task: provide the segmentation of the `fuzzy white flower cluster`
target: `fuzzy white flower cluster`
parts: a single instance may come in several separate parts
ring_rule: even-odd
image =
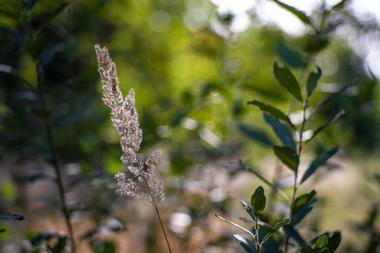
[[[146,158],[138,153],[141,144],[143,133],[139,126],[138,114],[136,110],[135,101],[135,93],[133,89],[130,90],[127,96],[123,98],[119,85],[116,66],[109,54],[107,48],[102,48],[98,45],[95,45],[95,49],[98,63],[98,71],[101,77],[103,93],[103,101],[111,110],[111,119],[114,126],[118,131],[120,138],[121,146],[123,153],[121,159],[126,167],[126,171],[115,174],[116,184],[116,192],[123,195],[127,195],[137,199],[144,200],[151,202],[156,201],[162,201],[164,198],[163,184],[161,180],[157,175],[155,171],[157,165],[159,161],[159,153],[155,152]]]

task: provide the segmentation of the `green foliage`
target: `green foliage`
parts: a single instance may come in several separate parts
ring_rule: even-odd
[[[298,171],[299,159],[297,152],[294,150],[288,147],[274,146],[273,149],[276,156],[286,165],[294,172]]]
[[[302,102],[302,95],[298,81],[296,79],[288,67],[284,66],[285,67],[279,67],[276,61],[273,66],[273,71],[274,75],[278,81],[284,88],[288,90],[288,92],[301,102]]]
[[[261,186],[259,186],[252,195],[251,198],[251,205],[254,212],[255,213],[259,213],[263,211],[266,205],[266,199],[265,195],[264,190]]]
[[[334,156],[339,149],[338,148],[334,148],[334,149],[329,150],[322,154],[317,157],[310,165],[305,172],[301,180],[301,183],[305,182],[318,168],[324,164],[333,156]]]

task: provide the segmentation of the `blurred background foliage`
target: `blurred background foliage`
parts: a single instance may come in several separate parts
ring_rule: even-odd
[[[380,117],[378,79],[366,62],[366,55],[358,53],[352,44],[364,43],[359,39],[370,35],[379,41],[379,23],[374,19],[355,16],[348,2],[330,13],[331,21],[327,26],[325,36],[319,36],[307,29],[301,34],[290,34],[274,25],[261,22],[258,6],[245,11],[250,23],[244,30],[235,31],[236,13],[218,7],[218,1],[131,0],[95,1],[1,0],[0,5],[0,213],[21,213],[27,220],[18,223],[0,222],[0,252],[37,252],[44,247],[54,247],[58,253],[66,237],[58,232],[65,229],[57,207],[57,190],[52,181],[54,174],[49,165],[52,159],[44,128],[46,117],[51,120],[60,163],[65,177],[66,196],[82,252],[125,252],[133,246],[136,252],[164,252],[165,247],[156,245],[162,238],[150,228],[157,226],[151,214],[137,203],[114,195],[112,175],[121,169],[119,139],[111,124],[107,108],[102,103],[93,44],[107,46],[118,67],[119,78],[124,94],[133,87],[137,95],[137,105],[144,134],[143,150],[160,149],[164,157],[160,171],[167,186],[168,200],[164,207],[172,238],[179,252],[240,252],[238,246],[227,240],[228,229],[208,225],[215,210],[226,212],[234,209],[238,200],[231,197],[245,198],[257,181],[246,175],[236,179],[239,168],[237,161],[241,159],[260,168],[267,175],[275,162],[269,146],[276,142],[275,136],[266,125],[259,111],[246,105],[247,100],[257,99],[277,106],[285,111],[297,111],[286,92],[280,89],[272,73],[272,62],[279,61],[292,67],[296,76],[302,78],[302,66],[318,51],[315,62],[323,71],[322,81],[311,103],[313,105],[348,85],[346,89],[326,104],[313,122],[313,126],[320,125],[341,109],[346,113],[325,132],[307,152],[318,152],[323,146],[338,145],[344,152],[343,163],[353,169],[339,174],[349,184],[358,174],[361,179],[352,190],[334,198],[346,199],[344,210],[352,220],[342,225],[348,232],[341,252],[359,252],[367,243],[367,234],[376,242],[376,218],[367,222],[367,228],[360,225],[369,211],[369,217],[376,217],[380,178],[378,165]],[[310,14],[316,22],[322,22],[325,5],[319,0],[320,5]],[[47,109],[41,105],[37,83],[43,80]],[[357,199],[363,205],[360,212],[345,205]],[[335,215],[321,210],[320,219],[331,221]],[[333,195],[328,189],[320,191]]]

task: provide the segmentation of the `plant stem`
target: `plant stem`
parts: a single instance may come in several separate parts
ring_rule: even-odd
[[[303,135],[305,128],[307,120],[307,115],[306,117],[309,101],[309,97],[307,97],[304,102],[303,107],[303,117],[299,134],[299,142],[297,154],[298,155],[298,159],[300,160],[304,145],[303,140]],[[290,207],[290,222],[292,222],[293,213],[292,211],[292,207],[295,200],[298,187],[298,171],[299,165],[297,169],[295,172],[293,187],[292,197]],[[285,244],[285,248],[284,252],[287,253],[288,251],[289,240],[289,236],[287,236]]]
[[[256,215],[255,222],[255,234],[256,238],[255,242],[256,246],[256,253],[259,253],[260,252],[261,244],[259,240],[259,226],[258,221],[259,221],[257,216]]]
[[[173,252],[171,248],[170,243],[167,236],[164,225],[162,221],[161,217],[157,204],[155,200],[155,198],[150,188],[146,178],[144,175],[144,180],[148,190],[149,194],[151,197],[154,208],[159,221],[160,226],[165,238],[166,243],[169,251],[171,253]]]
[[[51,155],[52,163],[56,177],[55,180],[59,193],[59,197],[61,208],[64,218],[66,226],[68,230],[69,238],[71,242],[72,250],[73,253],[76,253],[76,245],[74,235],[73,227],[71,222],[70,215],[65,199],[65,193],[61,171],[56,150],[54,141],[52,125],[50,119],[50,115],[48,115],[45,120],[45,130],[47,134],[47,138],[49,149]],[[38,89],[43,111],[47,112],[48,110],[44,92],[43,83],[43,73],[41,67],[37,65],[38,81]]]
[[[247,233],[255,240],[256,240],[256,238],[254,234],[249,230],[233,222],[228,220],[217,214],[215,214],[216,217],[225,222],[242,230]]]

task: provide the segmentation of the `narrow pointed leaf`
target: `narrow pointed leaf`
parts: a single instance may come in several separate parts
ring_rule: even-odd
[[[256,250],[254,245],[253,244],[253,243],[246,239],[242,236],[239,234],[235,234],[233,235],[236,240],[239,241],[240,245],[247,251],[245,252],[252,253],[256,253]]]
[[[296,68],[300,68],[305,67],[306,63],[302,55],[295,49],[282,42],[279,42],[276,46],[276,51],[281,60],[291,67]]]
[[[268,241],[266,240],[270,239],[270,237],[282,227],[286,225],[290,224],[290,220],[288,219],[283,219],[285,220],[278,221],[270,230],[265,236],[263,240],[264,241]]]
[[[294,240],[295,240],[300,247],[304,247],[303,248],[308,246],[306,242],[298,232],[292,225],[285,225],[284,228],[285,233]]]
[[[292,206],[292,225],[294,226],[301,222],[304,217],[313,209],[313,206],[316,201],[316,193],[314,190],[309,193],[304,194],[296,198]]]
[[[252,208],[251,205],[249,205],[246,201],[242,200],[240,200],[240,202],[243,207],[253,220],[256,220],[256,216],[255,213],[254,213]]]
[[[341,234],[339,231],[335,231],[329,234],[328,246],[327,246],[329,250],[331,253],[335,252],[337,248],[338,248],[340,244],[342,239]]]
[[[302,102],[302,96],[299,84],[298,82],[288,67],[284,66],[285,67],[279,67],[276,61],[273,66],[273,71],[274,75],[281,85],[287,89],[298,101]]]
[[[264,113],[264,118],[266,122],[267,123],[271,126],[273,130],[284,145],[294,150],[296,150],[296,145],[291,131],[287,126],[283,124],[275,118],[266,113]]]
[[[316,158],[310,165],[304,174],[301,180],[301,183],[305,182],[313,173],[315,173],[318,168],[323,165],[334,155],[335,155],[339,148],[334,148],[324,153]]]
[[[248,125],[244,124],[239,124],[238,129],[239,127],[240,132],[241,132],[246,136],[251,139],[266,146],[270,146],[270,147],[274,145],[274,143],[272,140],[266,133],[259,129],[257,129]]]
[[[311,19],[303,12],[289,5],[277,0],[273,0],[273,1],[286,10],[290,12],[299,18],[303,23],[308,25],[312,25]]]
[[[276,146],[273,148],[276,156],[286,165],[293,171],[296,172],[298,168],[299,162],[299,158],[296,152],[292,149],[288,147],[284,147]]]
[[[263,211],[266,205],[266,200],[265,193],[263,187],[259,186],[252,195],[251,198],[251,205],[253,210],[256,214]]]
[[[261,111],[266,112],[273,116],[274,117],[282,120],[288,124],[292,129],[295,129],[295,127],[287,115],[280,110],[270,105],[268,105],[259,101],[255,100],[253,100],[246,103],[249,105],[253,105],[258,107]]]
[[[317,72],[311,72],[308,77],[307,84],[307,93],[308,97],[310,97],[315,89],[322,74],[321,68],[317,67]]]

